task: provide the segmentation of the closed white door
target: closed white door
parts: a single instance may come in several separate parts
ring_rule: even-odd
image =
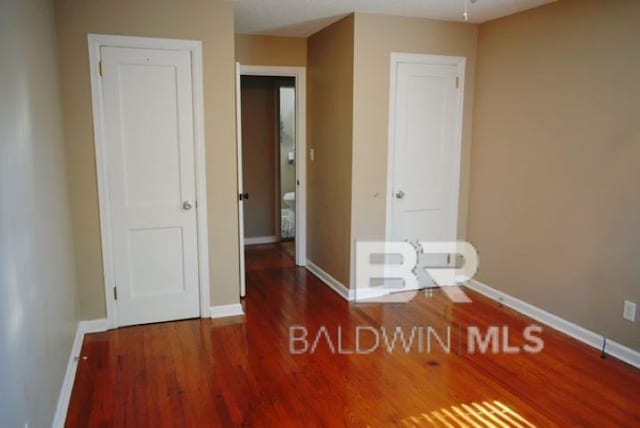
[[[462,90],[460,83],[460,66],[428,63],[427,59],[414,61],[398,61],[395,65],[395,80],[392,92],[392,118],[391,162],[390,239],[397,241],[448,241],[457,239],[458,204],[461,136],[460,138]]]
[[[117,321],[120,326],[189,318],[199,316],[198,249],[197,240],[194,139],[193,86],[189,51],[102,47],[102,92],[110,222],[116,293]]]

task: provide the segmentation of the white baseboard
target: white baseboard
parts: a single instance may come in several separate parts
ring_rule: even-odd
[[[234,316],[240,316],[245,314],[242,306],[239,302],[238,304],[223,305],[213,306],[210,307],[210,318],[220,318]]]
[[[87,320],[79,322],[79,326],[84,334],[108,331],[108,326],[109,324],[107,319],[96,319],[94,320]]]
[[[367,287],[363,288],[349,289],[349,301],[361,301],[366,304],[366,300],[378,298],[390,295],[388,289],[383,287]]]
[[[58,400],[52,424],[52,428],[62,428],[65,423],[69,404],[74,383],[78,363],[85,334],[104,331],[108,329],[108,321],[105,319],[95,319],[97,320],[80,321],[77,326],[75,338],[71,349],[69,358]]]
[[[279,242],[281,240],[276,236],[263,236],[261,237],[254,237],[244,238],[244,245],[253,245],[266,244]]]
[[[609,339],[607,339],[606,346],[605,350],[606,354],[610,355],[623,361],[640,369],[640,352],[625,346],[619,343]]]
[[[388,294],[387,290],[380,287],[363,288],[353,289],[347,287],[312,261],[307,259],[305,267],[323,282],[344,299],[350,302],[356,301],[356,295],[359,300],[363,300],[376,298],[384,296]]]
[[[339,295],[343,298],[348,301],[350,300],[350,292],[349,288],[344,285],[309,259],[307,259],[306,265],[306,269],[312,273]]]
[[[508,307],[547,325],[571,337],[597,349],[602,349],[604,342],[604,337],[596,333],[521,300],[491,287],[477,280],[471,280],[467,285],[468,288],[475,291],[503,304]],[[640,368],[640,352],[639,352],[607,338],[605,350],[606,354],[610,355],[636,367]]]

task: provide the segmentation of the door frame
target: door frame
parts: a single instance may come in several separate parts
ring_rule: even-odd
[[[307,188],[306,179],[306,67],[290,67],[268,66],[244,65],[240,64],[240,76],[249,76],[290,77],[295,78],[296,103],[296,179],[298,184],[296,188],[296,231],[295,244],[296,254],[296,266],[306,266],[306,239],[307,235],[306,220],[306,192]],[[244,251],[244,241],[240,238],[240,251]],[[239,168],[243,168],[241,155],[238,159]],[[238,119],[238,125],[241,132],[241,119]],[[237,94],[241,93],[238,87]]]
[[[392,52],[390,56],[389,119],[388,130],[387,175],[386,221],[385,226],[385,240],[389,241],[392,235],[393,221],[394,181],[395,164],[394,159],[396,143],[395,138],[395,130],[397,85],[397,70],[399,65],[403,63],[438,65],[450,65],[456,67],[459,81],[459,96],[456,110],[454,144],[456,144],[455,152],[457,157],[456,170],[454,175],[456,231],[456,238],[458,238],[459,228],[460,185],[461,177],[462,147],[463,112],[465,85],[465,74],[466,58],[459,56],[449,56],[439,55]]]
[[[106,140],[104,134],[104,117],[102,91],[102,80],[100,74],[100,51],[102,47],[140,48],[185,51],[190,53],[193,94],[194,139],[196,200],[196,214],[198,261],[199,299],[200,317],[210,318],[209,251],[208,244],[206,173],[203,97],[202,42],[197,40],[185,40],[93,34],[88,34],[89,57],[94,134],[99,210],[100,227],[105,296],[107,315],[107,324],[109,329],[118,327],[117,305],[113,291],[115,284],[115,271],[112,242],[108,175],[106,158]]]

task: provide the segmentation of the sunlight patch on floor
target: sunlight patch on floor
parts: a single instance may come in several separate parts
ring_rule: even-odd
[[[406,418],[401,421],[403,427],[408,427],[484,428],[535,428],[535,426],[520,415],[499,401],[486,401],[481,403],[462,404]]]

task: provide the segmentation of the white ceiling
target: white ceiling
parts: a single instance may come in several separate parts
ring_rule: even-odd
[[[235,9],[235,29],[236,33],[255,34],[265,34],[298,37],[307,37],[353,11],[369,13],[430,18],[451,21],[464,21],[463,16],[465,0],[233,0]],[[480,23],[552,2],[557,0],[477,0],[473,3],[469,0],[469,22]]]

